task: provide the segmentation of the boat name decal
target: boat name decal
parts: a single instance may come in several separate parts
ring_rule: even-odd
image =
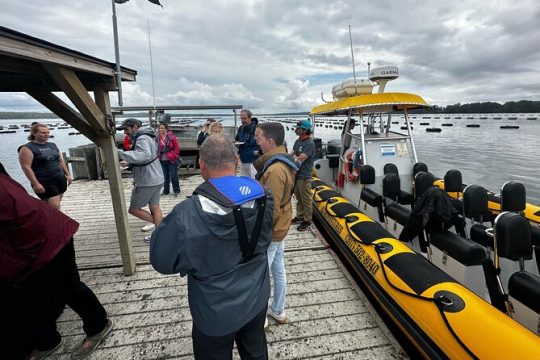
[[[362,245],[357,241],[349,234],[343,236],[342,232],[344,227],[332,216],[325,211],[322,211],[324,217],[330,224],[333,228],[345,242],[369,273],[374,277],[380,267],[378,263],[366,252]]]

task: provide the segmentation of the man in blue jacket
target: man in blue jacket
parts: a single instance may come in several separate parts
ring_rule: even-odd
[[[250,110],[244,109],[240,113],[240,118],[242,123],[237,132],[235,140],[240,143],[238,146],[238,151],[241,163],[240,175],[255,178],[256,172],[253,164],[258,157],[260,148],[256,142],[255,137],[255,130],[258,122],[256,118],[252,118],[252,114]]]
[[[270,291],[268,262],[266,252],[271,241],[273,221],[273,198],[270,191],[265,189],[254,179],[235,176],[237,160],[233,143],[225,135],[210,135],[201,146],[199,164],[204,182],[195,191],[193,196],[178,204],[156,229],[151,237],[150,260],[154,268],[161,273],[167,274],[178,273],[182,276],[188,275],[188,299],[193,322],[192,337],[195,359],[231,359],[235,340],[241,359],[268,359],[264,326]]]

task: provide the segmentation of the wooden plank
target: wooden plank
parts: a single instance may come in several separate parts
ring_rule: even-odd
[[[104,61],[97,59],[91,61],[90,57],[74,51],[70,53],[66,48],[62,51],[56,50],[49,46],[47,48],[25,41],[0,36],[0,53],[8,54],[13,58],[21,58],[40,63],[47,63],[65,66],[70,68],[107,76],[114,77],[115,71],[113,65]],[[131,81],[135,81],[136,71],[121,70],[122,80]]]
[[[84,87],[82,83],[73,70],[52,65],[47,64],[43,64],[43,66],[47,72],[61,88],[75,106],[92,127],[100,138],[109,136],[104,114],[99,108]]]

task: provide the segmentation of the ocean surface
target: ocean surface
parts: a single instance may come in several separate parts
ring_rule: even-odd
[[[433,174],[442,177],[448,169],[457,169],[462,172],[464,183],[481,185],[497,194],[503,182],[511,180],[523,183],[527,191],[527,201],[540,205],[540,114],[440,114],[435,115],[423,114],[414,115],[410,116],[413,123],[413,134],[419,161],[425,162]],[[9,174],[31,191],[30,185],[19,166],[17,154],[17,147],[27,142],[28,133],[21,128],[15,134],[0,134],[0,160],[6,168]],[[55,128],[51,133],[54,137],[50,141],[56,143],[61,152],[69,153],[69,148],[91,143],[82,135],[68,135],[76,129],[59,129]],[[291,146],[296,138],[293,129],[295,122],[306,117],[261,116],[260,119],[282,122],[286,129],[286,142]],[[341,129],[327,128],[318,125],[315,129],[315,136],[322,138],[323,142],[340,137]],[[10,119],[0,121],[0,125],[7,129],[8,125],[30,124],[33,120]],[[58,124],[63,121],[57,119],[37,119],[45,124]],[[405,122],[398,116],[391,118],[400,124],[392,124],[392,129],[399,128]],[[426,132],[426,127],[437,127],[442,129],[441,133]],[[222,117],[223,125],[232,125],[233,121],[231,117]],[[520,129],[500,129],[500,125],[517,125]],[[480,128],[468,128],[466,124],[479,124]],[[453,123],[452,127],[442,127],[441,123]],[[190,125],[199,125],[204,121],[200,120]],[[430,125],[419,125],[425,121]],[[527,120],[534,117],[538,120]]]

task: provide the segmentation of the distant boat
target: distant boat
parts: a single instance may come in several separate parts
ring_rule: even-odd
[[[526,120],[537,120],[537,117],[527,117]]]
[[[507,119],[512,120],[517,120],[517,117],[510,117]]]
[[[440,128],[426,128],[426,132],[440,132],[443,130]]]
[[[10,125],[9,124],[8,129],[13,129],[11,130],[15,129],[19,129],[19,126],[17,125]]]
[[[451,123],[442,123],[441,126],[449,126],[447,127],[452,126],[454,125]]]
[[[478,128],[481,126],[478,124],[467,124],[466,127],[473,128]]]
[[[16,133],[16,130],[0,130],[0,134]]]

